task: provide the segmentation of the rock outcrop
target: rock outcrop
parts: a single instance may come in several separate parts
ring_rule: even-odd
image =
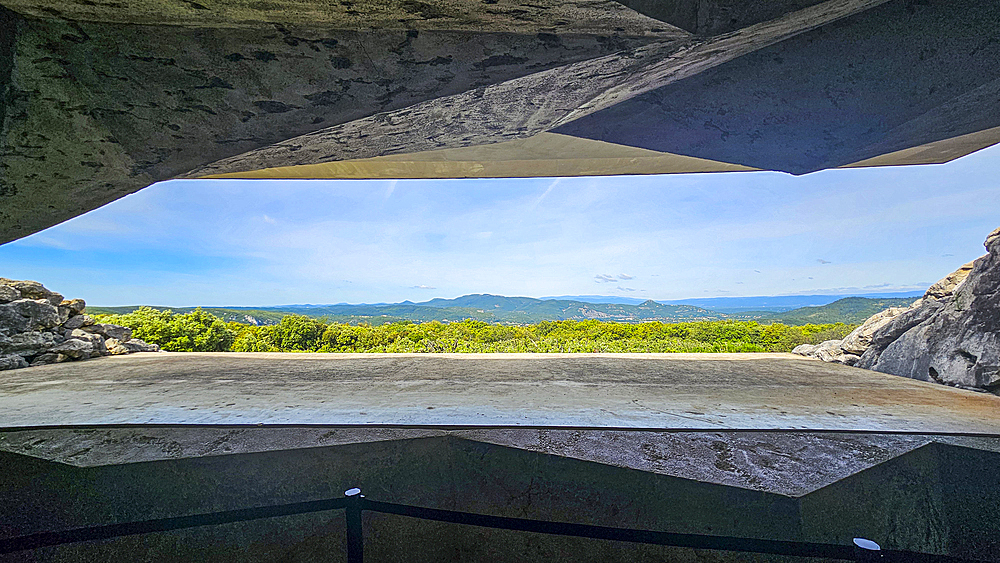
[[[0,370],[13,369],[109,355],[159,351],[159,346],[131,338],[131,329],[115,325],[99,323],[84,313],[86,305],[83,299],[64,300],[62,295],[47,289],[38,282],[12,280],[0,277]]]
[[[1000,227],[987,237],[985,244],[988,254],[963,266],[929,288],[922,298],[916,301],[908,308],[892,308],[874,315],[841,341],[827,341],[817,346],[803,345],[796,348],[795,353],[881,372],[968,389],[1000,392]]]
[[[869,346],[858,363],[858,367],[955,386],[1000,392],[1000,227],[987,237],[985,244],[988,254],[950,275],[930,288],[921,301],[875,333]]]

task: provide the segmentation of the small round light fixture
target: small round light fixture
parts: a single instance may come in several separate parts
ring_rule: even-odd
[[[856,546],[861,549],[869,551],[880,551],[880,546],[875,542],[867,539],[861,538],[854,538],[853,541]]]

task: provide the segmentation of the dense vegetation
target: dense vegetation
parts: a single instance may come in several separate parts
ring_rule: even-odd
[[[167,351],[308,352],[612,352],[768,352],[789,351],[801,343],[816,343],[845,336],[854,326],[841,323],[794,326],[730,320],[722,321],[622,323],[596,321],[547,321],[521,326],[497,325],[471,319],[453,323],[404,321],[377,326],[338,323],[301,315],[285,315],[277,324],[260,326],[224,321],[200,309],[180,314],[143,307],[126,314],[101,316],[101,321],[131,327],[135,337],[157,344]]]

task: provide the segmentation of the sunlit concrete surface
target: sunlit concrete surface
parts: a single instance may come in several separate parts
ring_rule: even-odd
[[[164,353],[105,358],[5,372],[0,388],[0,427],[111,424],[362,424],[474,426],[553,426],[682,429],[789,429],[930,432],[1000,434],[1000,397],[972,392],[785,354],[403,355]]]

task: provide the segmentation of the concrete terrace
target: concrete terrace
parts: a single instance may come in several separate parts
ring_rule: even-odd
[[[643,529],[840,544],[859,536],[877,538],[883,547],[1000,561],[993,508],[1000,502],[996,465],[1000,455],[1000,397],[783,354],[403,355],[149,353],[5,371],[0,395],[0,538],[71,528],[329,498],[357,485],[376,500],[505,516]],[[375,515],[366,518],[366,559],[373,561],[640,561],[782,561],[786,559],[520,533]],[[345,561],[343,514],[316,514],[64,545],[30,552],[38,560],[78,561],[131,560],[139,553],[152,560],[275,561]],[[27,551],[0,556],[0,561],[22,561]]]
[[[729,430],[820,430],[892,432],[1000,434],[1000,397],[952,388],[785,354],[689,354],[389,355],[197,353],[163,353],[101,358],[84,362],[58,364],[8,372],[0,383],[0,426],[8,428],[47,426],[119,424],[247,424],[469,426],[520,426]]]

